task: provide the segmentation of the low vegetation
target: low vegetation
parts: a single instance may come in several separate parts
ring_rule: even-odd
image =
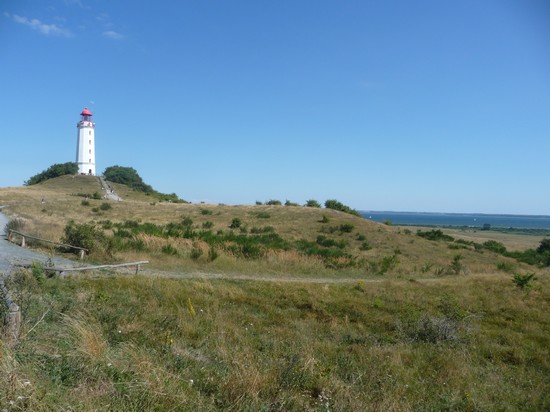
[[[136,277],[92,276],[61,279],[38,276],[29,271],[15,274],[9,285],[24,311],[20,342],[13,349],[0,344],[0,407],[10,410],[102,410],[108,405],[108,410],[284,410],[319,411],[412,410],[547,410],[550,404],[547,378],[550,372],[547,302],[549,298],[547,278],[541,279],[542,289],[532,288],[528,294],[512,284],[507,277],[449,279],[444,283],[399,282],[335,284],[286,284],[222,280],[213,281]]]
[[[337,210],[346,213],[351,214],[356,216],[361,217],[361,214],[357,211],[347,206],[336,200],[332,199],[325,201],[325,207],[329,209]]]
[[[36,262],[8,278],[7,285],[23,312],[20,339],[14,347],[0,340],[0,410],[175,410],[354,411],[377,410],[549,410],[550,402],[548,392],[550,328],[547,304],[550,299],[547,259],[550,240],[541,238],[525,249],[514,248],[484,230],[482,239],[436,229],[415,233],[409,229],[375,223],[346,212],[337,202],[330,207],[282,207],[278,204],[237,206],[151,202],[149,196],[113,182],[116,191],[126,196],[124,202],[111,202],[88,195],[86,200],[72,194],[102,193],[96,177],[64,176],[28,187],[0,189],[0,202],[12,219],[9,227],[89,249],[88,262],[118,262],[148,259],[151,263],[138,276],[101,270],[62,278],[54,277],[46,262]],[[536,257],[530,265],[517,257],[521,255]],[[6,315],[6,305],[0,305],[0,316]]]
[[[107,167],[103,173],[106,180],[116,183],[125,185],[136,191],[141,192],[154,197],[161,201],[180,203],[185,203],[185,200],[179,198],[175,193],[169,194],[161,193],[155,190],[149,185],[145,183],[134,168],[115,165],[117,166],[113,166]]]
[[[61,176],[68,175],[74,175],[78,173],[78,165],[74,162],[68,162],[61,164],[54,164],[44,171],[38,174],[33,176],[26,181],[25,180],[25,185],[29,186],[38,184],[47,180]]]

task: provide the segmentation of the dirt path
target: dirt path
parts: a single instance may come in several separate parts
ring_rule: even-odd
[[[117,201],[122,201],[122,198],[117,195],[112,188],[105,180],[103,176],[99,176],[99,179],[102,186],[104,190],[106,199]]]
[[[8,241],[5,236],[5,227],[9,221],[6,215],[0,212],[0,274],[8,272],[13,265],[26,265],[30,264],[34,261],[45,263],[50,259],[56,265],[61,265],[74,266],[74,262],[67,259],[45,254],[37,251],[20,247]]]

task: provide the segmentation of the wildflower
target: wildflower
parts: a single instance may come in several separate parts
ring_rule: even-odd
[[[189,312],[192,317],[196,316],[196,313],[194,308],[191,302],[191,300],[192,299],[188,298],[187,303]]]

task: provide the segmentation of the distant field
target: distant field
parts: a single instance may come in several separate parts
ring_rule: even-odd
[[[470,240],[478,243],[482,243],[492,239],[505,245],[508,250],[523,250],[531,248],[535,248],[540,244],[541,240],[548,236],[532,235],[516,233],[504,233],[499,231],[459,228],[455,229],[451,228],[439,228],[444,232],[456,238],[461,239]],[[408,228],[416,232],[416,230],[426,230],[426,227],[414,226],[407,226],[403,228]]]

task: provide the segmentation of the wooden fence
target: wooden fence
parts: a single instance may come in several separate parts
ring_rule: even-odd
[[[132,262],[119,264],[107,265],[109,264],[103,265],[92,266],[80,267],[64,268],[52,267],[45,267],[44,270],[47,271],[54,271],[58,272],[62,277],[67,272],[80,271],[101,269],[110,268],[115,268],[136,266],[135,275],[139,272],[141,265],[150,263],[147,261],[138,261],[136,262]]]
[[[22,233],[12,229],[8,229],[8,240],[12,242],[13,234],[20,235],[22,239],[21,243],[21,247],[26,247],[26,239],[33,239],[42,242],[56,245],[57,246],[61,246],[77,250],[79,251],[79,258],[82,260],[84,257],[85,253],[89,252],[89,249],[83,248],[77,246],[65,244],[44,239]]]

